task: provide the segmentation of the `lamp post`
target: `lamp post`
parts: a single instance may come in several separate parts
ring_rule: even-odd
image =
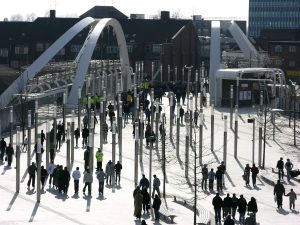
[[[198,100],[198,70],[196,70],[195,75],[196,90],[195,93],[196,91],[195,98],[195,110],[197,110],[197,108],[198,104],[197,106]]]
[[[226,164],[227,160],[227,115],[225,115],[224,118],[224,144],[223,155],[223,159],[224,165],[228,165]]]
[[[78,124],[77,126],[80,132],[81,129],[81,90],[82,92],[81,87],[79,87],[78,90]]]
[[[180,113],[180,107],[181,107],[178,101],[177,103],[177,122],[176,127],[177,125],[176,140],[176,156],[179,156],[179,150],[180,134],[180,115],[179,117]]]
[[[13,147],[13,106],[10,106],[10,143]]]
[[[37,141],[38,135],[38,100],[35,100],[35,143]]]
[[[53,122],[54,138],[54,149],[55,147],[54,154],[54,159],[55,157],[57,148],[56,143],[57,145],[57,136],[56,138],[57,130],[57,110],[56,112],[57,108],[57,103],[55,99],[54,105],[53,118]]]
[[[190,108],[191,106],[190,110],[189,114],[190,112],[189,121],[189,127],[190,131],[189,132],[190,136],[190,140],[189,144],[190,142],[190,147],[192,147],[192,137],[193,133],[192,135],[193,121],[193,99],[191,96],[188,100],[187,98],[188,103],[190,100]]]
[[[91,93],[88,93],[88,128],[90,131],[91,125],[90,127],[91,123]]]
[[[19,193],[20,187],[20,127],[18,126],[15,128],[17,129],[16,142],[16,193]]]
[[[175,79],[176,84],[178,80],[178,74],[177,67],[176,65],[174,69]]]
[[[67,126],[67,142],[66,157],[66,165],[69,171],[71,170],[70,155],[70,124],[68,121]]]
[[[238,109],[239,106],[239,78],[240,74],[238,74],[238,76],[236,78],[236,105]]]
[[[112,162],[114,166],[116,161],[116,159],[115,161],[116,155],[116,119],[117,118],[113,117],[112,130]]]
[[[150,101],[151,99],[151,122],[150,120],[151,124],[151,132],[153,131],[154,121],[154,88],[151,88]],[[158,108],[156,108],[156,111],[158,111]]]
[[[67,96],[65,92],[63,94],[63,105],[62,109],[63,119],[63,126],[65,130],[66,127],[66,98]],[[65,132],[63,132],[63,140],[65,140]]]
[[[235,108],[235,122],[234,137],[234,158],[237,159],[237,147],[238,131],[238,109],[236,105]]]
[[[200,112],[200,119],[199,134],[199,164],[202,165],[203,148],[203,114],[204,113]]]
[[[173,112],[174,114],[173,109],[173,103],[174,105],[173,99],[174,97],[173,92],[170,92],[170,97],[169,101],[171,102],[169,102],[170,108],[170,123],[169,121],[170,125],[170,138],[171,142],[173,139],[172,134],[173,136],[173,130],[172,132],[173,128]]]
[[[138,183],[138,150],[139,146],[137,145],[139,145],[138,140],[139,142],[139,124],[136,120],[135,125],[135,153],[134,170],[134,183],[136,187]]]
[[[252,119],[248,119],[248,123],[252,123],[253,125],[253,137],[251,138],[253,138],[252,142],[253,140],[252,147],[252,164],[254,164],[255,152],[255,118],[250,118]]]
[[[139,150],[140,160],[141,164],[143,160],[143,146],[144,130],[144,117],[143,106],[141,106],[140,109],[139,114],[140,112],[139,120],[140,118],[139,123],[139,138],[140,144],[139,144],[140,149]]]
[[[36,151],[37,157],[37,181],[36,179],[37,185],[36,184],[37,189],[37,202],[40,203],[41,197],[41,190],[40,186],[41,174],[41,140],[40,135],[37,139],[37,153]]]
[[[168,65],[168,82],[170,82],[170,65]]]
[[[50,129],[49,120],[46,120],[46,168],[48,168],[49,164],[49,160],[50,144]]]
[[[119,121],[118,126],[119,124],[118,133],[118,138],[119,154],[119,160],[122,165],[122,131],[123,125],[122,127],[123,119],[122,114],[123,110],[122,106],[123,102],[121,101],[119,101]]]
[[[156,104],[155,102],[156,106],[156,122],[155,120],[156,124],[156,130],[155,132],[157,137],[155,143],[156,141],[156,151],[158,151],[158,136],[159,124],[158,126],[159,122],[159,106],[158,99],[156,99]]]
[[[233,115],[233,85],[230,85],[230,127],[232,130]]]
[[[259,112],[259,142],[258,151],[259,149],[258,154],[258,162],[260,168],[262,166],[261,163],[262,146],[262,112]]]
[[[154,79],[154,62],[152,62],[151,65],[151,79],[153,85]]]
[[[160,80],[162,84],[163,81],[163,67],[161,63],[160,68],[160,77],[161,79]]]
[[[186,137],[185,152],[185,177],[188,178],[189,166],[189,135],[190,137],[189,133],[190,129],[188,123],[186,123]]]
[[[31,157],[31,110],[28,110],[28,125],[27,129],[28,137],[28,143],[27,158],[27,169],[30,165]]]
[[[211,150],[213,153],[214,149],[214,105],[212,102],[211,107]]]
[[[71,114],[72,115],[71,122],[71,128],[70,132],[71,140],[71,163],[75,162],[74,161],[74,138],[75,122],[75,111],[76,110],[72,109]]]
[[[104,104],[102,100],[100,103],[100,149],[103,150],[104,134],[103,130],[104,118],[105,118],[104,113],[105,113],[104,110]]]
[[[89,114],[91,114],[91,118],[89,122],[89,137],[88,141],[89,155],[90,159],[89,157],[89,168],[91,173],[92,173],[94,165],[93,162],[94,164],[94,111],[93,111]]]
[[[165,113],[163,113],[162,116],[162,131],[163,129],[162,136],[162,162],[163,178],[163,195],[164,199],[166,195],[166,158],[165,145],[165,141],[166,135],[165,128],[164,123],[165,125]]]

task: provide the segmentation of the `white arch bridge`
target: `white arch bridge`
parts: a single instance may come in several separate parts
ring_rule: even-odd
[[[98,40],[101,34],[106,27],[112,27],[116,38],[119,50],[119,59],[118,63],[113,62],[104,64],[103,61],[95,61],[91,64],[95,66],[100,65],[100,70],[96,70],[94,71],[99,80],[99,89],[101,87],[107,88],[108,86],[115,87],[119,84],[119,90],[126,90],[131,89],[131,82],[132,70],[130,67],[126,42],[122,28],[118,21],[114,19],[108,18],[97,20],[90,17],[86,17],[75,24],[58,39],[36,60],[4,91],[0,97],[0,108],[3,108],[8,105],[16,94],[20,94],[25,90],[31,92],[50,92],[54,94],[59,91],[60,87],[65,88],[69,86],[72,87],[68,93],[67,104],[70,105],[76,105],[78,102],[78,89],[83,87],[91,63],[91,59]],[[57,79],[53,78],[53,73],[51,78],[55,81],[50,85],[40,80],[38,85],[33,85],[36,75],[42,71],[45,66],[49,67],[49,63],[62,48],[72,40],[79,33],[88,26],[90,26],[90,30],[74,62],[67,64],[68,72],[69,74],[62,75],[61,73],[57,73]],[[112,80],[113,75],[118,75],[113,79]],[[47,75],[43,78],[47,80]],[[64,63],[63,67],[67,67]],[[30,81],[32,85],[28,85]]]

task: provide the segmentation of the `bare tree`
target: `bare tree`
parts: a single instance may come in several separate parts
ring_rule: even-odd
[[[14,14],[10,17],[10,21],[24,21],[24,20],[23,16],[19,13],[18,14]]]
[[[180,9],[178,9],[172,13],[171,18],[178,19],[184,18],[183,14],[180,12]]]
[[[26,19],[25,20],[29,22],[33,22],[36,18],[36,14],[35,13],[31,13],[26,15]]]

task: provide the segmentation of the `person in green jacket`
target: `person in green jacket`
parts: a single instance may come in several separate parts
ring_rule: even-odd
[[[98,150],[95,155],[97,162],[97,171],[101,171],[99,170],[102,169],[103,155],[103,153],[99,147]]]

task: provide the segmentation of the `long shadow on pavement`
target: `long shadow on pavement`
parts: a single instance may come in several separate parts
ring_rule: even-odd
[[[37,212],[39,205],[39,204],[40,203],[36,202],[34,208],[30,217],[29,222],[33,222],[35,216]]]
[[[86,212],[90,212],[91,201],[92,197],[91,195],[83,195],[85,196],[83,198],[88,201],[87,202]]]
[[[9,204],[8,209],[7,207],[6,211],[10,211],[10,210],[12,207],[15,201],[18,196],[19,193],[15,192],[15,194],[14,194],[12,199]]]

